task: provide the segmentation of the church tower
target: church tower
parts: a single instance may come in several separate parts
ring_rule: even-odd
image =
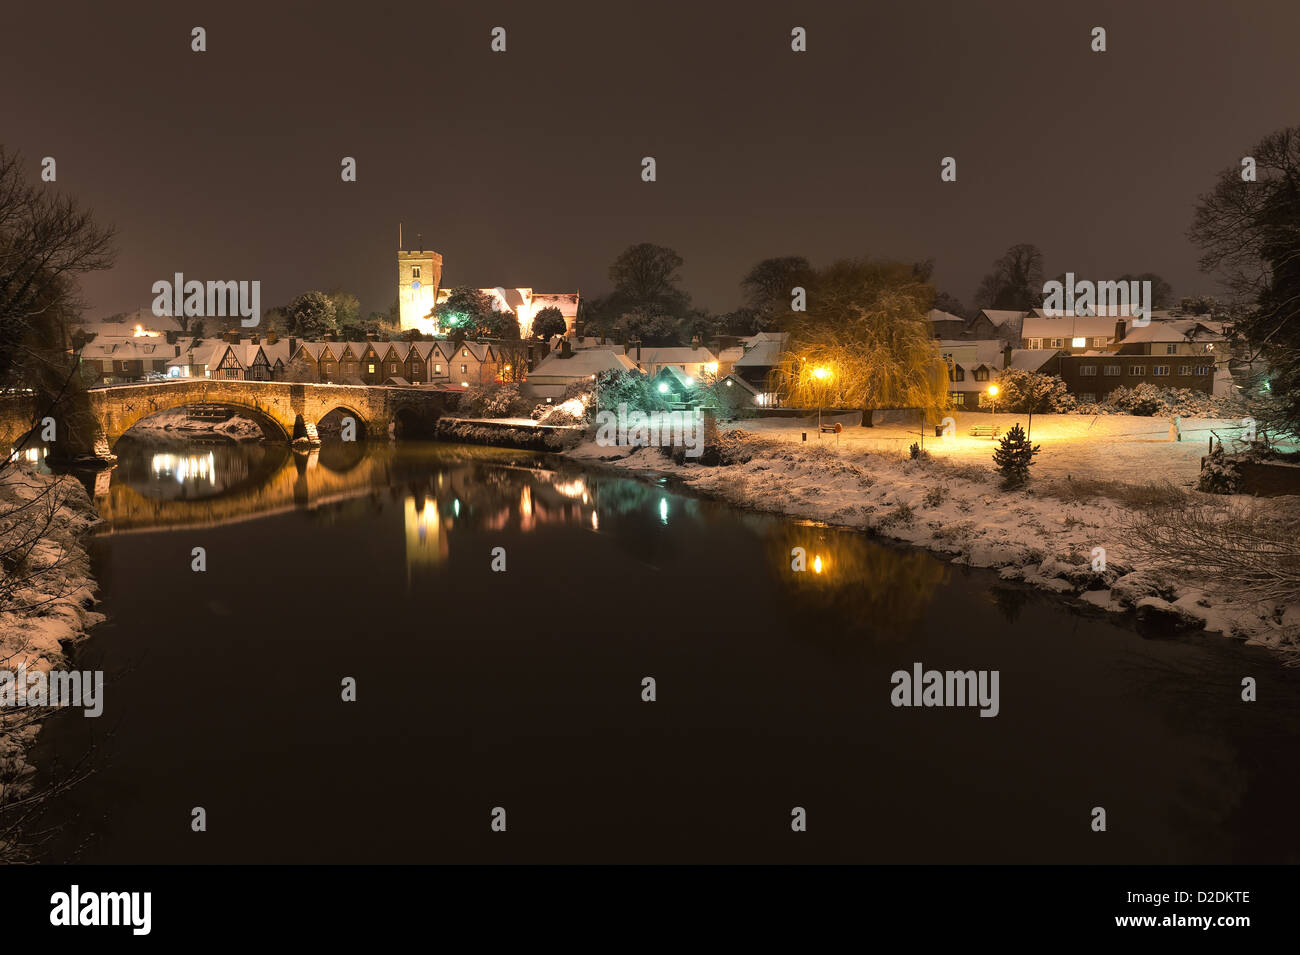
[[[434,331],[431,313],[436,301],[442,270],[442,257],[437,253],[423,250],[421,236],[417,244],[417,250],[402,249],[402,233],[399,225],[399,240],[398,263],[399,281],[398,292],[400,327],[402,331],[413,329],[430,334]]]

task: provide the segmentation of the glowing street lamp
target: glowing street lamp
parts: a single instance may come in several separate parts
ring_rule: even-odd
[[[999,393],[999,387],[995,384],[990,384],[988,387],[987,392],[992,402],[992,413],[996,415],[996,398]]]
[[[813,377],[824,383],[829,380],[832,376],[830,368],[826,366],[818,366],[812,370]],[[824,396],[821,390],[819,391],[818,428],[818,436],[820,440],[822,417],[822,403]]]

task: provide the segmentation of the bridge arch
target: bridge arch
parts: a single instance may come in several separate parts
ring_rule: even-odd
[[[316,423],[317,428],[320,433],[328,435],[337,434],[341,432],[344,419],[350,418],[355,421],[356,432],[355,437],[357,441],[362,441],[372,436],[372,431],[376,430],[371,421],[364,415],[348,406],[340,404],[331,408],[319,417]]]
[[[273,414],[264,409],[230,400],[202,400],[192,399],[169,404],[165,407],[152,407],[136,417],[130,424],[123,427],[115,434],[105,434],[111,445],[115,445],[117,440],[128,434],[138,425],[157,415],[165,412],[198,406],[207,406],[228,410],[257,424],[262,430],[265,440],[288,442],[292,437],[291,430],[286,430],[285,425]]]

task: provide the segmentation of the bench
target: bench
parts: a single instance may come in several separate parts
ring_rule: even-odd
[[[969,435],[976,437],[982,437],[997,438],[1001,433],[1001,428],[993,425],[978,425],[970,428]]]
[[[820,426],[820,433],[831,433],[838,434],[842,432],[842,426],[839,422],[831,425],[824,425]]]

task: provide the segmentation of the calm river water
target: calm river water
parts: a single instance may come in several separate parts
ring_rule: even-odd
[[[49,804],[47,862],[411,862],[423,861],[1300,862],[1294,807],[1300,804],[1300,670],[1216,635],[1151,637],[1127,621],[1080,613],[1058,599],[860,536],[747,513],[647,483],[595,473],[532,454],[435,444],[333,445],[309,456],[261,444],[146,444],[123,438],[119,465],[94,487],[108,525],[92,544],[107,619],[75,653],[76,667],[106,670],[105,715],[96,721],[66,710],[49,719],[33,755],[44,776],[79,763],[92,774]],[[935,669],[998,669],[1000,714],[982,719],[975,708],[894,708],[890,675],[920,662]],[[822,573],[791,573],[794,546],[822,559]],[[1259,703],[1239,700],[1244,675],[1259,681]],[[1106,808],[1107,832],[1091,831],[1092,807]],[[207,832],[191,831],[192,808],[206,809]],[[807,832],[791,831],[793,807],[806,809]],[[491,831],[493,807],[506,809],[507,831]],[[342,680],[356,679],[357,702],[341,701]],[[655,678],[657,701],[642,702],[642,678]],[[206,549],[207,572],[191,570],[194,547]],[[506,571],[491,569],[496,547],[505,548]]]

